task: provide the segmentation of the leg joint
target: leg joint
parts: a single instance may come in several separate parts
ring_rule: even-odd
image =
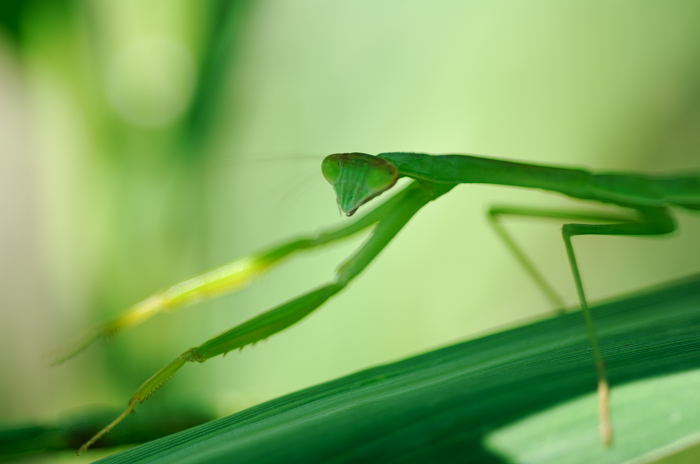
[[[199,353],[197,347],[193,347],[186,351],[181,357],[185,362],[195,362],[202,363],[207,359]]]

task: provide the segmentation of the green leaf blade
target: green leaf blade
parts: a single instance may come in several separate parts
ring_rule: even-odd
[[[580,313],[572,313],[509,330],[361,372],[276,399],[225,418],[165,437],[100,461],[105,463],[166,462],[206,463],[241,462],[269,463],[286,462],[617,462],[641,459],[679,440],[690,439],[700,430],[700,404],[688,400],[698,398],[700,375],[700,276],[592,309],[610,374],[616,444],[609,450],[598,441],[595,396],[595,372]]]

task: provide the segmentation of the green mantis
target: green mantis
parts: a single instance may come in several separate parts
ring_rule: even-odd
[[[415,153],[383,153],[376,156],[360,153],[330,154],[322,163],[322,174],[334,188],[341,211],[350,217],[364,204],[393,187],[400,176],[414,179],[393,197],[353,222],[314,236],[298,238],[236,261],[176,285],[137,304],[81,342],[62,359],[70,357],[94,341],[141,322],[161,311],[237,289],[294,253],[344,239],[371,227],[371,232],[364,244],[338,268],[332,281],[267,311],[186,351],[149,378],[136,390],[125,411],[81,447],[82,452],[127,417],[139,403],[144,401],[166,382],[187,362],[201,362],[262,340],[293,325],[310,314],[330,298],[342,290],[367,267],[421,207],[445,194],[459,184],[486,183],[547,190],[583,200],[620,206],[621,213],[582,212],[513,207],[491,208],[488,218],[500,237],[557,308],[562,307],[560,299],[498,221],[505,216],[520,216],[568,221],[562,228],[562,235],[593,355],[598,381],[600,431],[603,442],[609,444],[612,440],[609,406],[609,388],[604,361],[591,317],[572,241],[573,237],[581,235],[655,236],[671,233],[676,227],[669,208],[677,207],[700,211],[700,172],[670,176],[651,176],[628,173],[594,173],[584,170],[526,164],[466,155],[431,155]]]

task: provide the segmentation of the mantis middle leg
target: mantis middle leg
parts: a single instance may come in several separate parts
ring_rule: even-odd
[[[500,205],[489,208],[487,215],[489,222],[494,229],[497,235],[506,246],[533,281],[540,289],[551,303],[555,313],[564,314],[565,303],[558,293],[538,269],[501,222],[501,218],[510,216],[540,219],[593,221],[600,222],[628,222],[636,220],[633,216],[629,215],[582,211],[577,212],[569,211],[528,208]]]
[[[497,221],[498,217],[506,215],[551,219],[564,219],[580,221],[614,222],[610,224],[567,223],[562,226],[562,233],[579,301],[585,320],[587,334],[592,350],[596,370],[599,407],[600,433],[604,444],[611,444],[613,435],[610,417],[609,398],[609,387],[605,364],[585,293],[571,238],[578,235],[651,236],[667,234],[674,231],[676,227],[675,222],[667,209],[662,207],[632,208],[637,217],[619,214],[578,212],[514,207],[494,207],[489,212],[489,219],[516,257],[543,290],[547,288],[551,289],[529,260]]]

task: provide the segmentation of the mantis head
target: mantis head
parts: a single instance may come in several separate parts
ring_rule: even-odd
[[[362,205],[393,186],[396,182],[399,176],[398,170],[394,164],[376,156],[360,153],[342,153],[327,156],[322,163],[322,172],[327,181],[332,185],[336,193],[338,205],[345,215],[350,216]]]

